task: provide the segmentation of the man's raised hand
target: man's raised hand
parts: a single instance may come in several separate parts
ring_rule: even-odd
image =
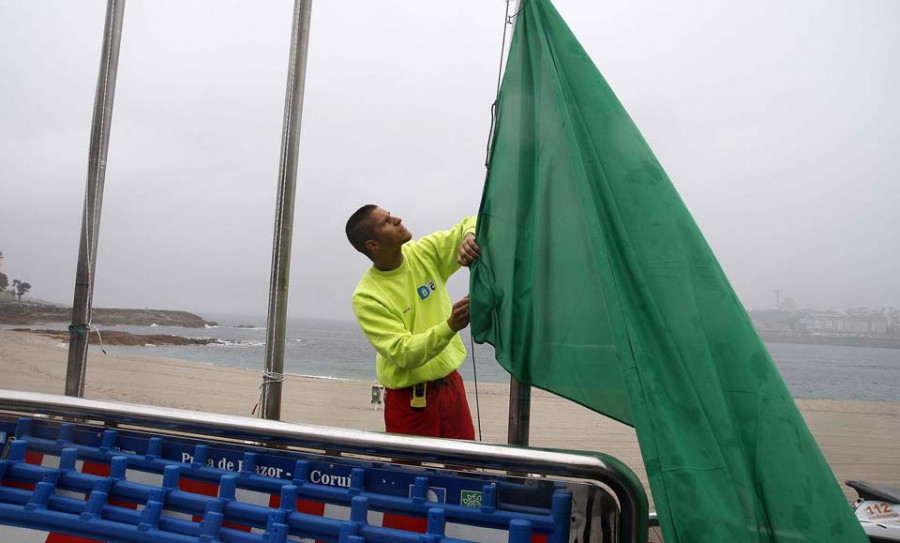
[[[473,261],[479,258],[480,254],[480,248],[475,241],[475,235],[470,233],[465,236],[458,250],[457,261],[460,265],[468,267]]]

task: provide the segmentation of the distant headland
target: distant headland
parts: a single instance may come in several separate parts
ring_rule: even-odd
[[[93,308],[93,324],[108,326],[130,325],[135,326],[164,326],[194,328],[201,328],[217,325],[212,321],[207,321],[195,314],[185,311],[150,309]],[[9,325],[29,325],[45,323],[71,322],[73,308],[64,306],[33,301],[17,301],[0,297],[0,324]]]

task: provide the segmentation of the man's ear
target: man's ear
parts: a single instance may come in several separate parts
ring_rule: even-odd
[[[379,247],[379,245],[377,241],[373,240],[368,240],[365,242],[365,246],[370,255],[375,253],[375,252]]]

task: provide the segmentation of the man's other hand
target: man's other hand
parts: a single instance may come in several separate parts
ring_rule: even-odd
[[[454,332],[458,332],[468,326],[470,321],[469,296],[467,296],[453,305],[451,315],[447,321],[448,325]]]
[[[479,258],[480,254],[480,248],[475,241],[475,235],[470,233],[465,236],[459,248],[457,259],[457,262],[462,266],[468,267],[473,261]]]

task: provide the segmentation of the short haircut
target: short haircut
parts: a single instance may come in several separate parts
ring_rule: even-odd
[[[365,242],[374,238],[374,223],[371,219],[371,214],[378,206],[372,204],[368,204],[361,207],[351,215],[346,224],[345,232],[350,243],[356,250],[368,256],[371,256],[365,244]]]

